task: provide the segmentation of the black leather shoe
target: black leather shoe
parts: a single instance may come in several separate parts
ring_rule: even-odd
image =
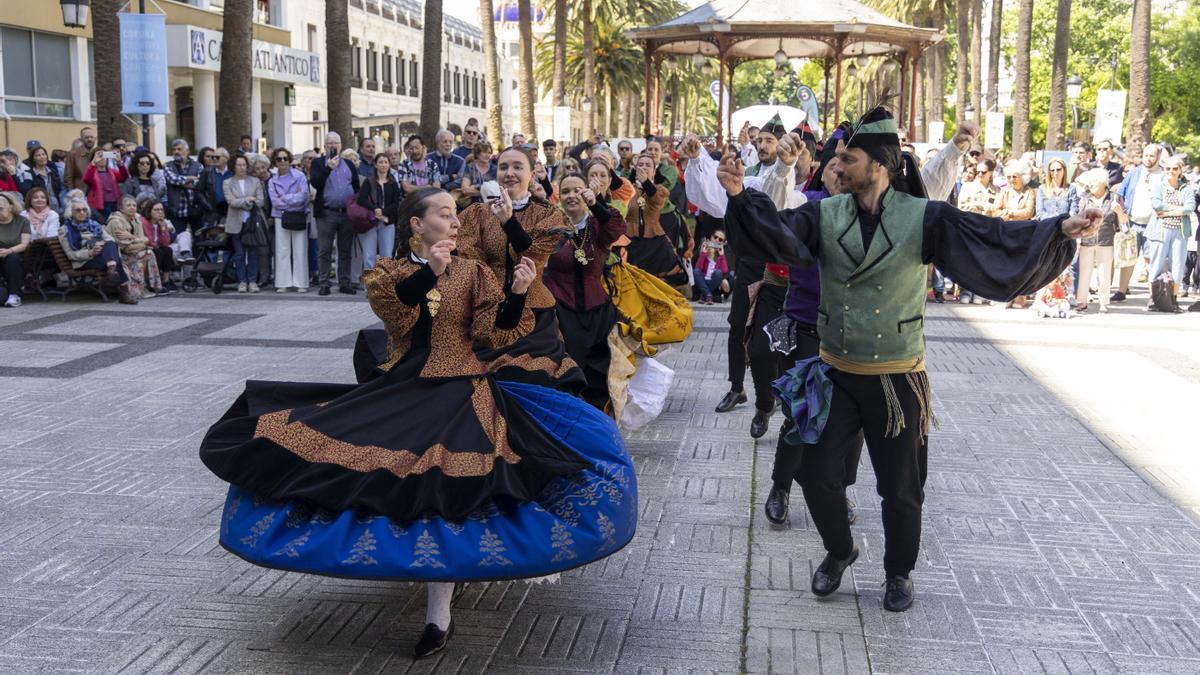
[[[1122,292],[1118,291],[1110,295],[1110,302],[1116,303],[1117,302],[1124,302],[1127,298],[1126,294]]]
[[[790,494],[789,490],[775,486],[772,486],[765,504],[765,513],[766,517],[773,527],[785,527],[788,521]]]
[[[357,292],[353,286],[339,286],[339,292],[343,294],[350,295],[355,295]]]
[[[329,286],[323,285],[319,287],[318,296],[326,296],[330,295],[331,291]]]
[[[441,631],[436,624],[431,623],[426,625],[418,641],[414,647],[413,655],[415,659],[425,658],[439,652],[444,649],[454,630],[454,623],[452,619],[446,631]]]
[[[830,595],[838,589],[845,571],[857,558],[859,554],[859,547],[855,544],[848,558],[844,560],[839,560],[828,553],[813,575],[811,587],[813,593],[819,597],[824,597]]]
[[[895,575],[887,578],[883,605],[886,610],[893,612],[902,612],[911,607],[914,597],[914,591],[911,579],[905,576]]]
[[[857,518],[856,505],[852,501],[847,498],[846,503],[847,508],[848,524],[853,525],[857,522]]]
[[[725,395],[717,406],[715,410],[718,413],[728,412],[735,408],[736,406],[747,402],[747,397],[744,391],[731,391]]]
[[[750,428],[750,435],[755,439],[761,438],[767,431],[770,419],[774,411],[774,406],[772,409],[767,411],[756,410]]]

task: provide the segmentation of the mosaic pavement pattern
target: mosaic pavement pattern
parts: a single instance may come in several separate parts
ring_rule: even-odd
[[[1053,323],[991,307],[933,307],[928,324],[930,368],[942,428],[932,436],[922,559],[914,575],[918,596],[912,611],[897,615],[882,611],[882,535],[870,466],[863,466],[851,496],[858,502],[861,557],[841,591],[820,602],[806,589],[823,552],[795,489],[790,530],[769,530],[761,513],[775,445],[775,430],[755,444],[748,436],[751,405],[721,416],[711,410],[725,389],[725,307],[697,308],[695,334],[661,357],[677,374],[668,408],[656,422],[628,437],[639,473],[641,516],[635,541],[606,561],[566,574],[559,585],[473,584],[461,588],[455,602],[456,636],[436,659],[413,663],[408,655],[423,621],[424,594],[420,586],[329,579],[255,568],[218,548],[215,534],[225,486],[202,467],[195,451],[206,428],[238,394],[245,378],[350,382],[354,332],[376,322],[362,298],[197,295],[154,299],[132,308],[89,301],[36,303],[0,315],[0,672],[479,673],[831,673],[1200,672],[1200,535],[1194,425],[1186,415],[1200,398],[1200,361],[1195,348],[1199,317],[1146,317],[1132,312]]]

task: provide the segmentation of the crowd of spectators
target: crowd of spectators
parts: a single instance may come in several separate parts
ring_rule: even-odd
[[[562,177],[579,174],[596,192],[606,194],[628,220],[635,246],[649,229],[667,260],[655,274],[705,304],[724,300],[736,270],[727,258],[719,219],[689,204],[682,186],[687,157],[681,157],[670,138],[649,138],[640,152],[628,138],[612,144],[601,134],[569,148],[548,140],[538,147],[517,132],[507,142],[486,138],[473,118],[463,127],[461,139],[444,129],[429,140],[416,135],[386,149],[369,137],[348,149],[336,133],[327,134],[323,147],[295,154],[283,147],[259,155],[247,135],[236,149],[203,147],[194,153],[185,139],[172,141],[167,159],[119,138],[102,143],[93,128],[84,127],[69,150],[50,150],[30,140],[23,157],[11,148],[0,151],[0,297],[8,307],[18,306],[31,285],[67,283],[48,255],[40,267],[22,263],[22,254],[40,242],[59,241],[72,267],[105,271],[123,303],[175,292],[195,261],[193,241],[218,237],[229,244],[226,251],[203,253],[229,259],[228,280],[241,293],[309,291],[315,285],[320,295],[359,293],[363,271],[395,250],[397,207],[406,194],[429,184],[449,190],[461,209],[482,199],[481,185],[496,180],[496,157],[504,147],[522,147],[534,161],[534,195],[556,205]],[[1161,145],[1147,145],[1138,156],[1122,155],[1105,139],[1094,146],[1077,142],[1069,153],[1026,153],[1018,158],[975,149],[965,154],[950,200],[963,210],[1014,220],[1051,217],[1094,205],[1107,213],[1102,232],[1081,244],[1070,282],[1075,312],[1088,312],[1095,303],[1100,313],[1126,300],[1135,274],[1142,284],[1161,279],[1180,298],[1200,291],[1195,226],[1200,170]],[[931,269],[931,300],[987,303]],[[748,164],[758,161],[757,129],[747,129],[738,140],[739,152]],[[817,162],[815,156],[796,169],[797,188],[814,178]],[[703,147],[714,158],[720,153],[711,139]],[[1025,307],[1026,298],[1017,298],[1009,307]]]

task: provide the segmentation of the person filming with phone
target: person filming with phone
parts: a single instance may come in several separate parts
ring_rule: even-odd
[[[83,181],[87,189],[87,198],[90,208],[100,212],[106,218],[117,210],[121,195],[121,185],[128,177],[128,173],[124,165],[118,161],[118,153],[97,147],[92,150],[89,164],[84,172]]]

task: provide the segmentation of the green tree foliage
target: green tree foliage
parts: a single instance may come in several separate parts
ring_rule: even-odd
[[[1178,150],[1188,153],[1193,162],[1200,158],[1200,109],[1195,98],[1200,89],[1200,4],[1192,3],[1177,16],[1155,16],[1152,49],[1152,77],[1151,100],[1155,123],[1153,130],[1153,139],[1175,144]]]

